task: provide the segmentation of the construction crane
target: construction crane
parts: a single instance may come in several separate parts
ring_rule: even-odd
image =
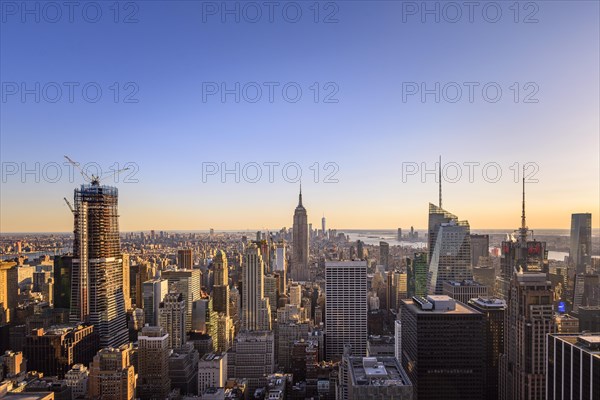
[[[71,204],[65,196],[64,199],[64,200],[67,205],[72,213],[75,214],[76,212],[72,205]]]
[[[77,162],[65,155],[65,159],[73,166],[78,169],[84,179],[89,183],[94,186],[98,186],[102,181],[106,179],[117,175],[124,171],[131,169],[128,167],[115,171],[114,172],[103,177],[97,176],[91,173],[91,177],[86,173],[84,169],[81,168],[80,163]],[[73,208],[70,206],[71,210]]]

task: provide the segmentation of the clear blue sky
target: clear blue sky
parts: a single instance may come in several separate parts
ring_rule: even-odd
[[[417,174],[402,181],[402,162],[426,163],[431,169],[441,153],[444,162],[497,162],[504,174],[497,184],[484,180],[478,167],[472,184],[465,175],[458,183],[444,183],[444,206],[478,228],[510,228],[519,225],[520,189],[509,168],[513,163],[536,162],[538,183],[528,185],[529,225],[535,228],[568,228],[571,212],[592,212],[595,228],[599,219],[599,2],[591,1],[520,3],[516,24],[513,2],[499,2],[502,16],[494,23],[496,9],[481,2],[470,23],[467,7],[455,24],[455,9],[441,9],[439,24],[431,14],[421,21],[421,2],[345,1],[318,3],[318,24],[313,1],[283,2],[274,11],[272,23],[264,5],[258,23],[249,22],[256,12],[240,3],[240,21],[213,8],[222,2],[178,1],[120,2],[118,20],[112,1],[100,1],[86,7],[87,19],[93,19],[98,4],[102,14],[94,24],[83,17],[84,1],[74,10],[72,23],[65,7],[54,24],[55,12],[40,2],[27,2],[29,8],[40,7],[38,24],[33,13],[22,15],[21,2],[2,2],[0,69],[2,85],[0,154],[5,174],[9,168],[64,161],[64,153],[81,162],[97,162],[106,170],[115,163],[136,162],[138,183],[119,183],[121,229],[222,229],[290,226],[299,184],[285,181],[277,168],[273,184],[265,176],[256,183],[226,181],[212,175],[202,182],[202,163],[297,162],[302,166],[304,198],[310,221],[317,225],[324,212],[330,226],[344,228],[425,227],[428,201],[437,202],[437,186],[430,174],[424,184]],[[75,184],[63,176],[57,183],[37,182],[31,174],[22,183],[19,175],[5,175],[1,188],[0,231],[69,231],[73,221],[61,197],[71,198]],[[272,104],[265,87],[258,103],[213,95],[203,101],[203,82],[234,84],[279,82]],[[452,90],[437,104],[431,94],[422,103],[419,94],[402,99],[405,82],[435,84],[479,82],[471,104],[465,85],[461,100],[451,104]],[[280,87],[294,81],[304,91],[298,103],[284,101]],[[504,92],[495,104],[482,98],[481,87],[495,81]],[[96,104],[83,99],[81,87],[95,81],[103,95]],[[338,164],[337,183],[323,183],[325,162]],[[29,93],[22,102],[21,83],[32,89],[40,81],[40,103]],[[66,82],[77,82],[73,102],[69,102]],[[55,93],[52,81],[62,86],[62,98],[51,104]],[[320,162],[319,183],[315,183],[310,165]],[[335,88],[337,104],[322,101]],[[135,104],[122,101],[136,87]],[[319,103],[313,100],[315,82],[319,82]],[[113,100],[115,81],[120,88],[118,103]],[[514,83],[519,82],[518,103],[514,103]],[[303,12],[298,22],[292,23],[297,7]],[[524,102],[532,92],[537,103]],[[138,22],[123,23],[129,15]],[[323,23],[326,18],[336,19],[338,23]]]

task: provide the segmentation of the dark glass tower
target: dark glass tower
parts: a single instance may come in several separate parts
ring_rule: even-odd
[[[592,221],[592,217],[591,213],[580,213],[576,214],[572,214],[571,223],[570,246],[570,257],[571,263],[576,269],[576,274],[581,274],[586,272],[586,266],[591,265],[591,252],[592,248],[591,244],[592,236],[591,229]]]
[[[71,292],[71,313],[70,318],[72,322],[84,321],[93,324],[95,332],[99,334],[101,347],[118,347],[128,341],[128,336],[123,288],[123,271],[118,222],[118,190],[113,187],[100,185],[96,180],[75,190],[74,198],[75,202],[74,251],[72,263]]]

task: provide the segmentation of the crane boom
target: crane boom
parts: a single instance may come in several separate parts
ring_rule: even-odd
[[[64,200],[72,213],[75,214],[75,211],[73,207],[66,197],[64,197]]]

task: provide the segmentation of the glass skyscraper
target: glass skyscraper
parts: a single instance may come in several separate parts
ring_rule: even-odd
[[[576,274],[586,273],[586,266],[591,264],[591,248],[592,232],[591,234],[592,217],[591,213],[578,213],[572,214],[571,221],[570,248],[570,259],[571,263],[576,269]]]
[[[443,294],[443,281],[455,280],[460,281],[467,279],[472,279],[470,236],[470,227],[468,221],[459,221],[456,216],[431,203],[429,203],[429,266],[427,288],[427,294]]]

